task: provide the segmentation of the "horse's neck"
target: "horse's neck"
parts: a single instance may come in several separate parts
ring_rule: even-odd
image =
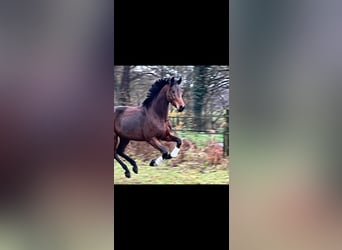
[[[164,90],[162,90],[156,98],[154,102],[153,102],[151,106],[151,110],[155,115],[159,117],[165,121],[168,119],[169,103],[166,98],[166,91]]]

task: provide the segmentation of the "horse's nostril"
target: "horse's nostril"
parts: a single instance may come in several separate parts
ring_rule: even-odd
[[[184,110],[185,106],[180,106],[178,109],[179,112],[182,112]]]

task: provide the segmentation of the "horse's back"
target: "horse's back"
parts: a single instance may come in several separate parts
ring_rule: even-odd
[[[114,106],[114,119],[120,115],[120,114],[125,113],[123,112],[130,107],[127,106]]]
[[[143,126],[145,119],[145,115],[144,111],[142,107],[124,106],[115,106],[114,109],[114,133],[120,137],[124,137],[128,139],[137,140],[142,140],[144,139],[141,128]]]
[[[115,106],[114,109],[114,121],[116,120],[120,120],[123,118],[125,118],[125,120],[133,120],[133,122],[137,122],[142,120],[144,116],[144,112],[142,108],[141,107],[127,106]]]
[[[116,128],[117,127],[116,124],[119,119],[121,114],[125,112],[124,111],[128,108],[125,106],[114,106],[114,131],[115,135],[117,133]]]
[[[114,106],[114,113],[118,112],[123,111],[127,108],[129,107],[126,106]]]

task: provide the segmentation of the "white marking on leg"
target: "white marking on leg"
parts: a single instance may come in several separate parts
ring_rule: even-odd
[[[158,157],[155,161],[155,165],[160,165],[163,161],[163,159],[161,155],[160,157]]]
[[[179,149],[181,148],[175,147],[171,153],[171,157],[176,157],[177,156],[179,151],[181,150]]]

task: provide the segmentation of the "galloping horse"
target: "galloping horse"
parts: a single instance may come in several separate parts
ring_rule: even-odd
[[[137,107],[123,106],[118,106],[114,107],[114,157],[120,164],[125,171],[125,176],[130,179],[131,175],[129,169],[118,156],[119,155],[128,161],[133,167],[133,172],[137,174],[138,172],[138,167],[135,161],[124,153],[124,151],[130,140],[147,142],[162,153],[162,155],[156,159],[154,159],[150,162],[150,166],[156,166],[161,164],[163,160],[172,158],[177,156],[182,143],[181,139],[175,136],[171,135],[171,124],[168,119],[169,103],[170,103],[180,112],[184,111],[185,105],[182,96],[182,91],[180,87],[181,78],[176,82],[173,76],[172,78],[165,78],[157,80],[150,89],[147,96],[142,105]],[[171,153],[168,153],[167,149],[161,144],[160,140],[176,142],[176,146]]]

